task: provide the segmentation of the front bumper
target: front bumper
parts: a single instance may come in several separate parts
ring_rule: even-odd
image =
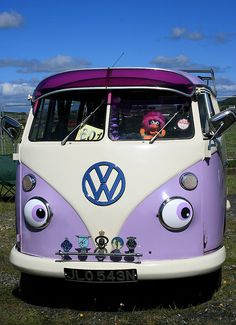
[[[133,263],[103,262],[92,262],[62,261],[57,261],[53,259],[34,256],[24,254],[18,251],[15,246],[11,249],[10,258],[10,262],[19,270],[25,273],[48,277],[63,278],[64,276],[64,268],[95,270],[108,270],[137,269],[138,280],[150,280],[165,279],[180,278],[200,275],[213,272],[221,267],[226,257],[225,247],[222,247],[216,251],[197,257],[185,259],[153,261],[143,261],[139,264]]]

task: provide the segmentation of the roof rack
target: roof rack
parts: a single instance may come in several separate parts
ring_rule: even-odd
[[[197,77],[204,81],[206,81],[207,86],[211,88],[213,90],[216,95],[217,93],[215,85],[215,76],[214,71],[211,67],[211,69],[187,69],[181,70],[188,73],[199,74],[201,75],[197,75]],[[211,81],[211,86],[210,84]],[[202,75],[203,74],[205,75]]]

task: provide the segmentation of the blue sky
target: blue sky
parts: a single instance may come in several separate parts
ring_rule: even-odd
[[[89,67],[93,68],[112,66],[120,56],[117,66],[132,66],[189,69],[201,69],[213,67],[216,73],[218,94],[223,95],[236,95],[236,24],[235,20],[236,6],[235,0],[218,1],[214,0],[203,1],[167,0],[42,0],[0,0],[0,103],[15,102],[24,102],[40,80],[47,76],[64,70]]]

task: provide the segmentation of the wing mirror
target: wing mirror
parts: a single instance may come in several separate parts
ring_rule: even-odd
[[[230,108],[217,114],[213,116],[209,119],[209,123],[210,127],[214,134],[213,135],[212,139],[216,137],[220,136],[233,125],[236,121],[236,111],[234,108]]]
[[[13,140],[17,140],[19,137],[21,132],[22,126],[19,122],[12,118],[8,116],[3,116],[1,119],[1,127],[4,132]]]

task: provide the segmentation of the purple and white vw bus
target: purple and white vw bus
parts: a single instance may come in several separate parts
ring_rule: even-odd
[[[210,77],[196,77],[194,73],[148,68],[105,68],[69,71],[50,76],[39,83],[32,97],[32,106],[15,159],[19,161],[17,173],[16,216],[16,243],[10,254],[10,262],[24,274],[58,278],[79,282],[131,282],[150,280],[182,278],[214,273],[220,270],[226,256],[223,241],[226,205],[225,174],[226,160],[222,134],[236,121],[236,112],[232,108],[220,113],[214,89],[204,82],[214,78],[212,71]]]

